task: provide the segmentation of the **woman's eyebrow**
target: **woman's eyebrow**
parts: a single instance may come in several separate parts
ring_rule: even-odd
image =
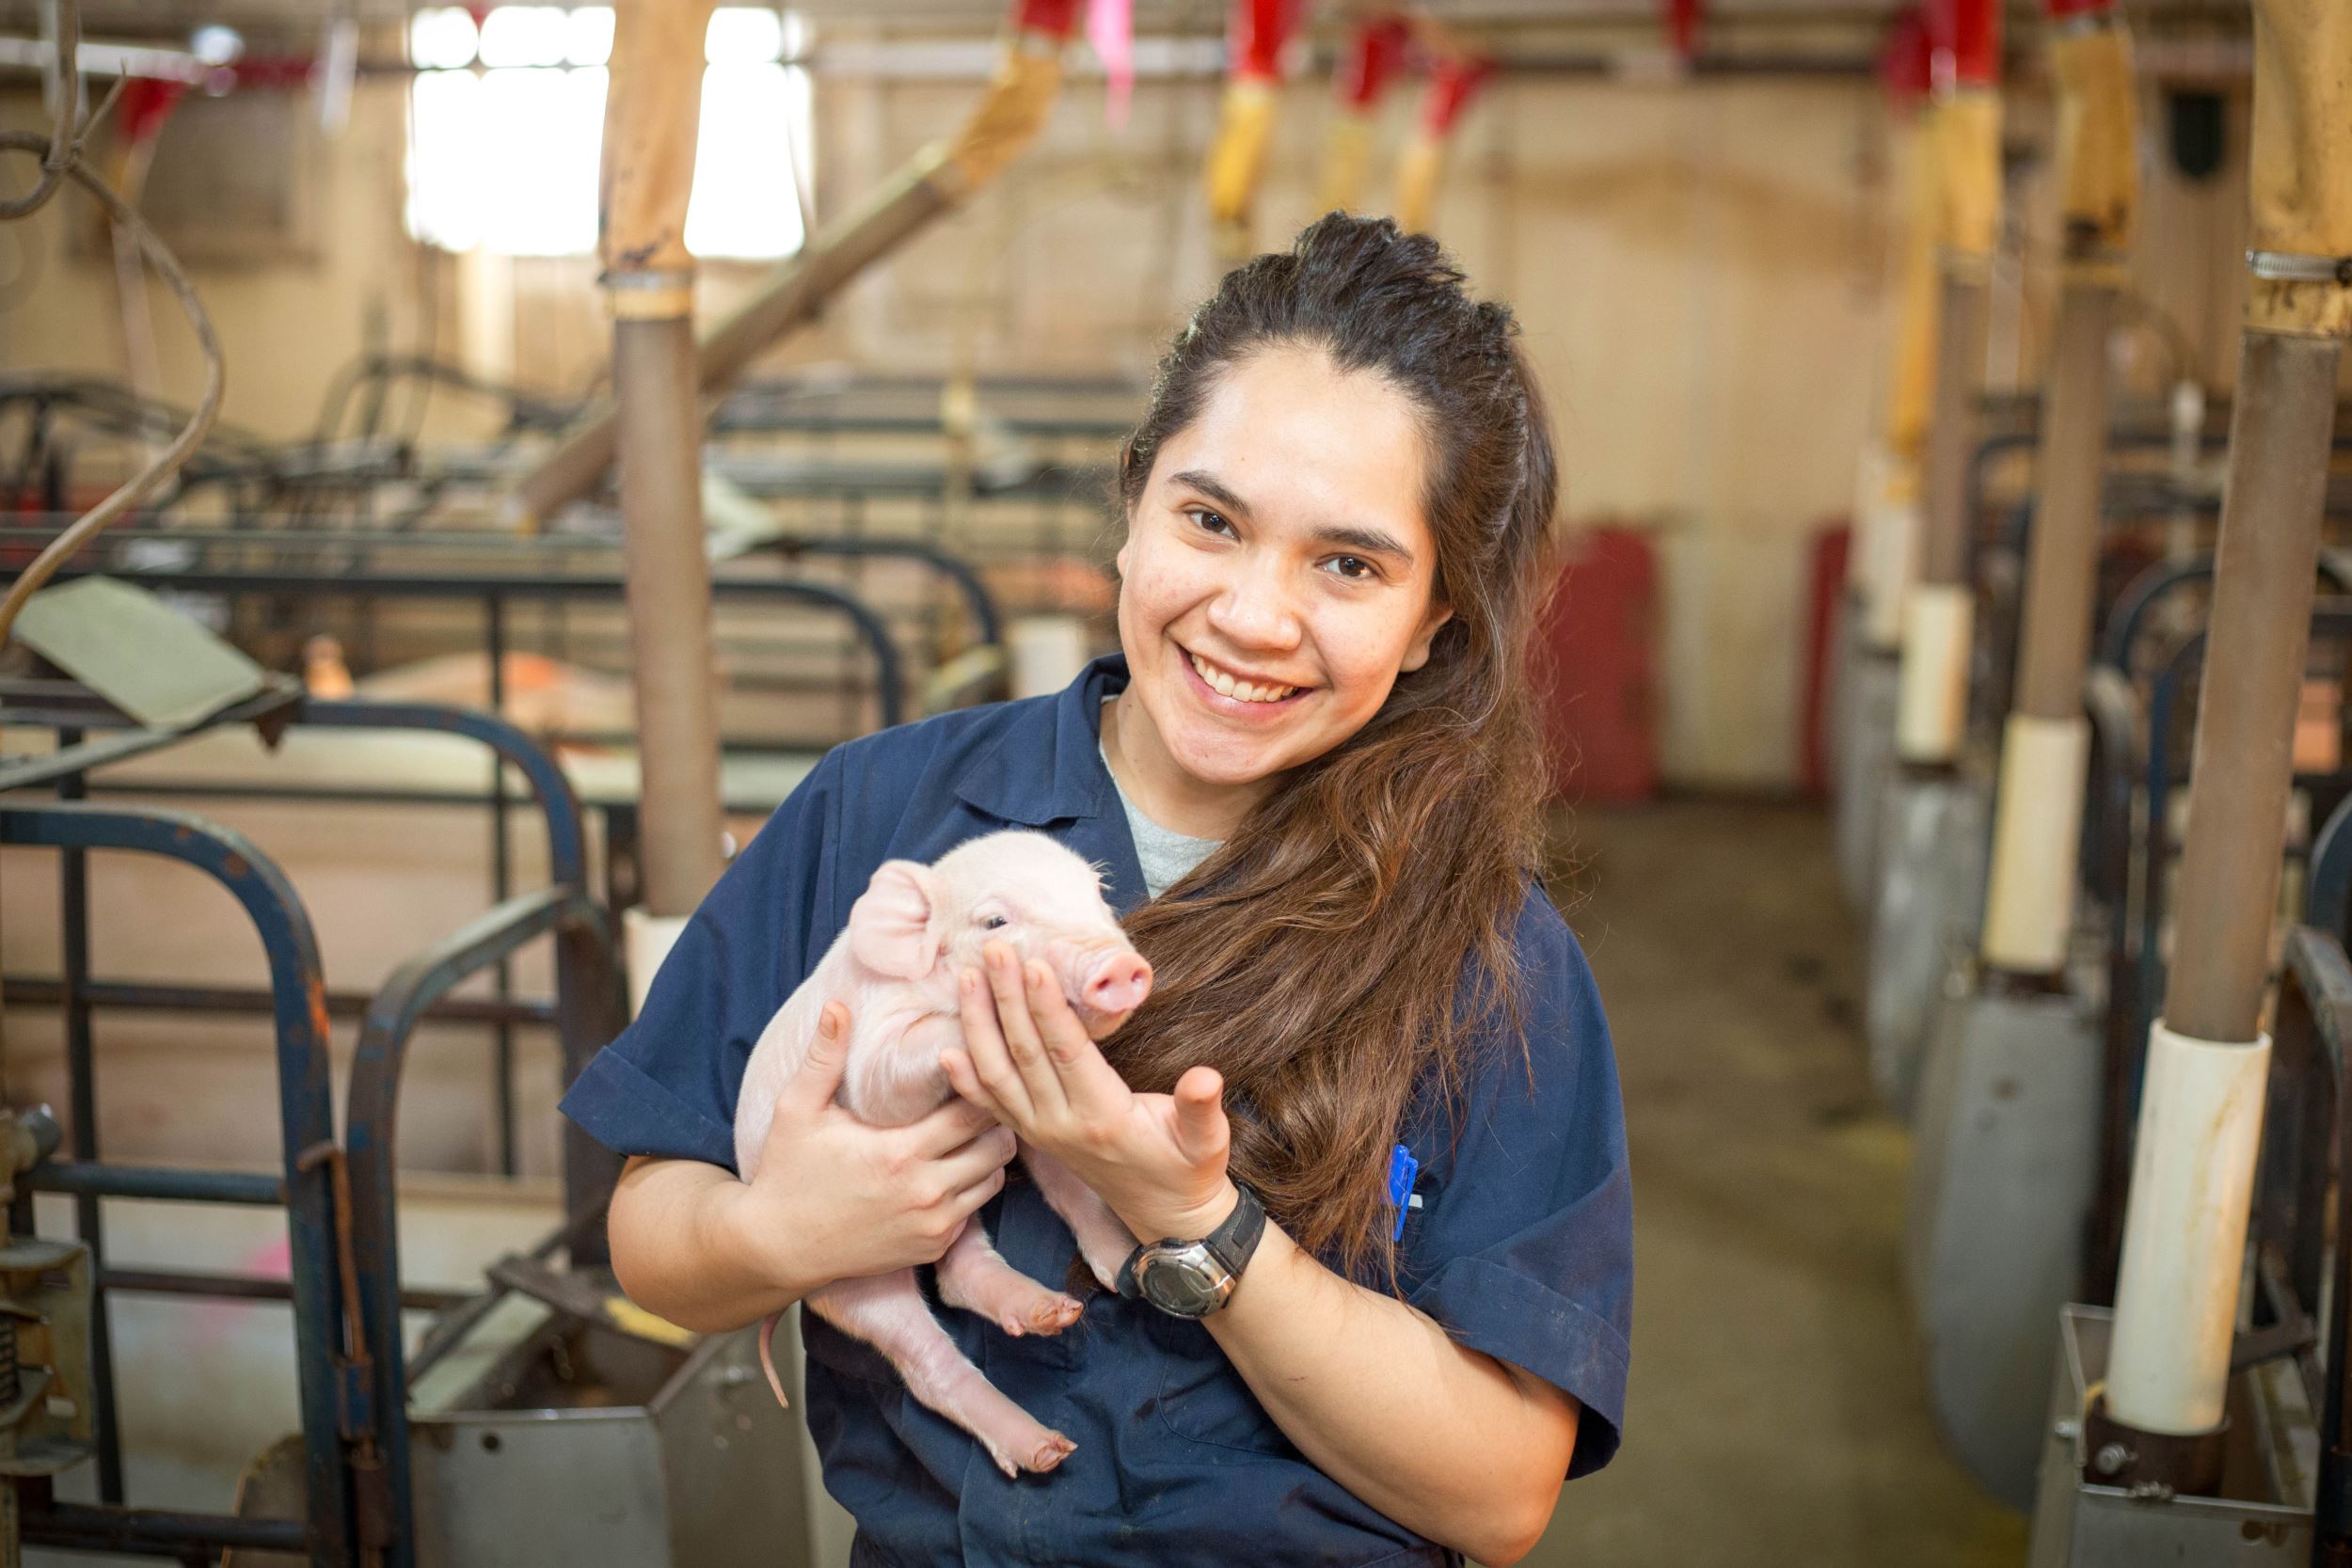
[[[1338,526],[1316,529],[1312,538],[1319,544],[1365,553],[1390,556],[1409,566],[1414,560],[1411,550],[1391,534],[1375,529],[1355,526]],[[1228,513],[1247,521],[1250,516],[1249,505],[1214,476],[1202,470],[1189,469],[1171,474],[1169,482],[1199,493]]]
[[[1171,475],[1171,483],[1197,491],[1223,509],[1246,520],[1251,514],[1247,503],[1212,475],[1202,470],[1187,469]]]
[[[1376,530],[1359,527],[1330,527],[1317,530],[1314,536],[1318,543],[1364,553],[1390,556],[1409,566],[1413,560],[1411,549],[1390,534]]]

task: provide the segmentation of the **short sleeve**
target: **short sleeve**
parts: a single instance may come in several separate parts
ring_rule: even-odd
[[[1518,952],[1524,973],[1526,1057],[1510,1042],[1482,1052],[1470,1069],[1456,1118],[1426,1111],[1409,1146],[1422,1164],[1419,1212],[1409,1211],[1399,1258],[1409,1302],[1443,1324],[1458,1342],[1519,1367],[1574,1396],[1583,1407],[1569,1479],[1601,1468],[1618,1448],[1629,1367],[1632,1275],[1630,1184],[1620,1093],[1611,1040],[1597,988],[1581,950],[1547,897],[1536,889],[1520,919]]]
[[[597,1141],[619,1153],[695,1160],[734,1170],[734,1109],[750,1052],[776,1009],[813,967],[831,940],[833,863],[836,851],[840,767],[830,752],[763,826],[696,909],[655,976],[639,1017],[592,1059],[561,1102],[562,1111]]]

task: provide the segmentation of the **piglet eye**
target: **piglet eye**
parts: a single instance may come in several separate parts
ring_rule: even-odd
[[[996,929],[1005,927],[1008,923],[1007,918],[1000,914],[992,914],[983,919],[982,924],[985,929]]]

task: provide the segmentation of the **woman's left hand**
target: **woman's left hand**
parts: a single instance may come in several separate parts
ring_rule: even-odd
[[[1093,1189],[1138,1237],[1198,1239],[1223,1221],[1238,1198],[1227,1174],[1231,1129],[1221,1102],[1222,1078],[1214,1069],[1198,1065],[1182,1075],[1172,1095],[1135,1093],[1104,1057],[1044,963],[1022,964],[1007,943],[990,943],[982,952],[987,974],[967,971],[959,976],[959,999],[966,1048],[943,1051],[941,1060],[957,1093],[994,1115],[1028,1143],[1058,1158]]]

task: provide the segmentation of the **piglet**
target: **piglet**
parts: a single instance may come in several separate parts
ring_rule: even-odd
[[[778,1096],[806,1057],[826,1003],[844,1002],[852,1020],[838,1102],[870,1126],[905,1126],[942,1105],[952,1090],[938,1063],[942,1050],[963,1043],[956,983],[961,970],[980,968],[984,943],[1005,942],[1023,960],[1047,963],[1093,1038],[1108,1036],[1148,996],[1152,972],[1121,933],[1092,865],[1046,835],[1006,831],[964,843],[930,866],[895,859],[878,868],[825,957],[768,1023],[746,1066],[734,1129],[739,1171],[746,1181],[755,1177]],[[915,1399],[973,1433],[1005,1473],[1052,1470],[1075,1446],[1005,1397],[956,1346],[923,1301],[913,1268],[827,1285],[803,1298],[807,1309],[879,1350],[898,1371]],[[1079,1316],[1080,1303],[1017,1272],[995,1251],[976,1217],[967,1222],[935,1266],[939,1295],[946,1305],[984,1314],[1009,1335],[1057,1333]],[[1134,1242],[1122,1223],[1066,1165],[1024,1144],[1019,1155],[1045,1199],[1069,1225],[1092,1273],[1107,1288]],[[761,1325],[761,1363],[780,1401],[785,1397],[772,1360],[773,1316]]]

